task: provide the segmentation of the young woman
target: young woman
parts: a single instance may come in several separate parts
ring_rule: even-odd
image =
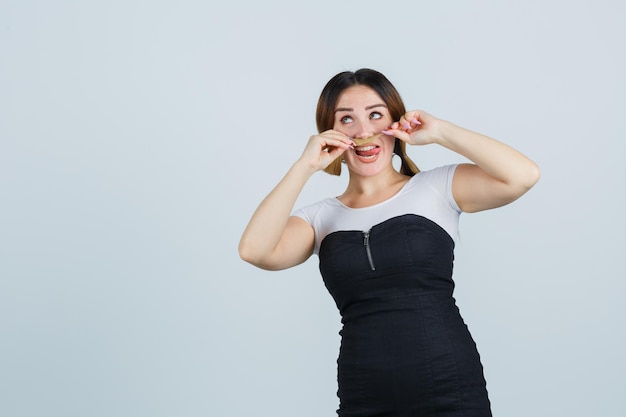
[[[318,104],[316,118],[319,134],[311,137],[302,154],[280,182],[259,205],[242,236],[239,248],[240,258],[263,269],[276,270],[293,267],[317,253],[323,279],[342,316],[341,345],[338,362],[339,416],[481,416],[490,416],[491,412],[481,362],[474,342],[455,305],[452,274],[455,241],[460,213],[481,211],[505,205],[519,198],[539,180],[538,166],[519,152],[502,143],[435,117],[421,110],[407,111],[397,91],[384,75],[371,69],[362,69],[355,72],[342,72],[333,77],[323,89]],[[311,175],[320,170],[339,175],[343,164],[349,171],[349,184],[342,195],[328,198],[293,212],[296,199]],[[438,144],[462,155],[474,163],[444,166],[421,173],[406,154],[406,145]],[[401,158],[401,168],[398,172],[391,163],[394,153]]]

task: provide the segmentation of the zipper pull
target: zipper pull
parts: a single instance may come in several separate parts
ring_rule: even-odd
[[[370,230],[363,232],[364,236],[364,246],[365,246],[368,259],[370,266],[372,270],[375,270],[375,266],[374,264],[370,246],[369,242],[370,238]]]

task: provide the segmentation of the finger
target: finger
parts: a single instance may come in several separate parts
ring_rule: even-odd
[[[322,141],[320,144],[323,149],[327,150],[331,148],[340,148],[345,150],[349,149],[353,147],[353,141],[349,139],[329,137],[325,136],[322,136]]]
[[[422,124],[420,120],[419,119],[420,115],[419,112],[413,112],[410,114],[405,115],[405,117],[407,121],[411,126],[412,127],[418,126]]]
[[[327,152],[330,159],[332,161],[339,157],[344,153],[345,153],[347,149],[335,147],[328,150],[328,152]]]
[[[387,129],[380,132],[383,133],[383,134],[397,138],[407,143],[410,139],[410,134],[404,130],[400,129]]]
[[[335,139],[341,140],[349,145],[354,145],[354,139],[350,137],[345,134],[342,133],[334,130],[329,130],[322,133],[322,136],[327,137],[331,137]]]
[[[404,130],[407,131],[411,130],[412,127],[410,122],[407,119],[405,114],[404,116],[402,116],[398,122],[399,126],[399,128]]]
[[[407,119],[412,126],[418,126],[422,124],[422,122],[420,120],[421,115],[419,111],[414,111],[407,115]]]
[[[346,136],[337,132],[325,131],[320,134],[311,136],[311,140],[317,142],[323,143],[330,142],[340,142],[349,143],[349,138]]]
[[[401,117],[398,123],[399,125],[399,129],[403,130],[407,132],[411,133],[415,131],[420,127],[422,123],[418,119],[419,115],[414,112],[410,112]]]
[[[418,111],[409,111],[404,114],[398,121],[399,125],[405,128],[410,128],[411,126],[419,124],[419,118],[420,112]]]

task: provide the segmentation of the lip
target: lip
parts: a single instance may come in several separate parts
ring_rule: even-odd
[[[380,146],[373,144],[375,143],[370,142],[369,144],[365,144],[358,146],[356,146],[353,152],[355,158],[363,163],[369,164],[375,162],[378,158],[382,150]]]

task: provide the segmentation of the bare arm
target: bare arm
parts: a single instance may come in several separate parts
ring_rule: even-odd
[[[453,194],[460,208],[466,212],[475,212],[502,206],[514,201],[530,189],[540,179],[540,171],[537,165],[517,150],[496,140],[434,117],[424,112],[416,111],[407,113],[399,122],[392,124],[391,132],[401,139],[413,144],[436,143],[462,155],[475,164],[461,164],[456,170],[452,186]]]
[[[285,269],[304,262],[312,254],[314,242],[314,232],[311,226],[301,219],[290,215],[298,196],[312,174],[326,167],[352,145],[351,139],[340,133],[332,130],[311,137],[302,155],[279,183],[267,196],[256,209],[243,234],[239,244],[239,254],[242,259],[262,269],[273,270]]]

